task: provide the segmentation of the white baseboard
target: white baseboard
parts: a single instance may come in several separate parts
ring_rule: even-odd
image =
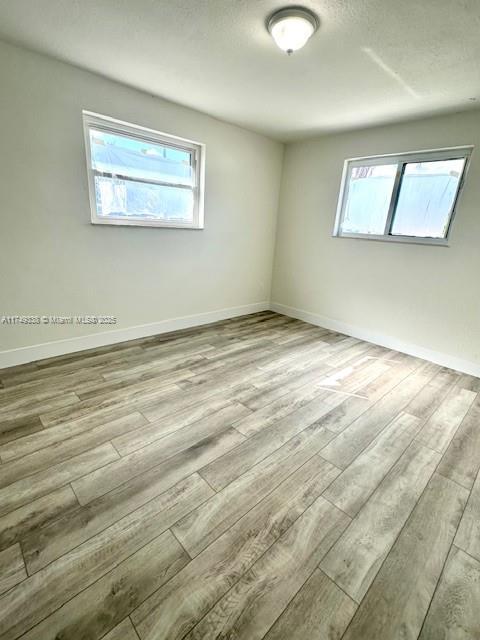
[[[235,317],[263,311],[270,309],[269,301],[251,304],[171,319],[148,324],[135,326],[124,329],[117,329],[89,335],[13,349],[0,351],[0,369],[52,357],[118,343],[159,334],[206,324]]]
[[[0,351],[0,369],[43,359],[123,342],[173,331],[202,325],[239,316],[270,310],[366,341],[409,354],[464,373],[480,377],[480,364],[416,345],[407,343],[391,336],[382,335],[367,329],[346,323],[300,309],[277,303],[264,302],[256,303],[161,321],[153,323],[97,333],[85,336],[34,345],[10,350]]]
[[[407,343],[394,337],[380,334],[364,328],[349,324],[300,309],[273,302],[269,305],[271,310],[319,326],[363,340],[417,357],[473,376],[480,377],[480,364],[475,362],[462,359],[455,356],[425,348],[418,345]]]

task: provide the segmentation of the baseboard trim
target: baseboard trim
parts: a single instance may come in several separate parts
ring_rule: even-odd
[[[430,361],[435,363],[480,378],[480,364],[399,340],[399,339],[307,311],[278,303],[265,301],[241,306],[222,309],[204,313],[164,320],[158,322],[67,339],[8,350],[0,351],[0,369],[32,362],[43,359],[77,352],[168,332],[207,324],[239,316],[270,310],[319,326]]]
[[[278,303],[273,302],[269,305],[271,310],[319,326],[398,351],[433,362],[440,365],[480,378],[480,364],[416,345],[407,343],[391,336],[384,335],[353,325],[303,310]]]
[[[226,308],[209,312],[175,318],[148,324],[135,326],[124,329],[118,329],[82,336],[8,350],[0,351],[0,369],[36,361],[65,354],[77,352],[168,332],[207,324],[235,317],[268,310],[270,306],[269,301],[234,307]]]

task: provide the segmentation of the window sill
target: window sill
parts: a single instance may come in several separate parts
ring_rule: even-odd
[[[188,223],[182,224],[178,222],[167,223],[169,222],[142,221],[123,219],[117,219],[111,218],[106,220],[99,219],[91,220],[91,224],[96,225],[121,226],[147,227],[156,228],[198,230],[203,230],[205,225],[197,225]]]
[[[353,234],[344,233],[340,234],[333,234],[332,237],[337,238],[344,238],[376,241],[381,242],[408,244],[415,244],[433,246],[446,247],[450,247],[448,239],[436,238],[421,238],[406,236],[391,236],[381,235],[359,234]]]

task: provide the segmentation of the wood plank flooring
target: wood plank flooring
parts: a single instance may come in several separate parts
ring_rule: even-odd
[[[480,640],[480,379],[271,312],[264,312],[200,327],[0,370],[0,640],[216,640],[342,640]]]

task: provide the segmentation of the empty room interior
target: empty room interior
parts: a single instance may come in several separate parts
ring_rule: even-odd
[[[0,640],[480,640],[480,3],[476,0],[300,0],[0,0]]]

